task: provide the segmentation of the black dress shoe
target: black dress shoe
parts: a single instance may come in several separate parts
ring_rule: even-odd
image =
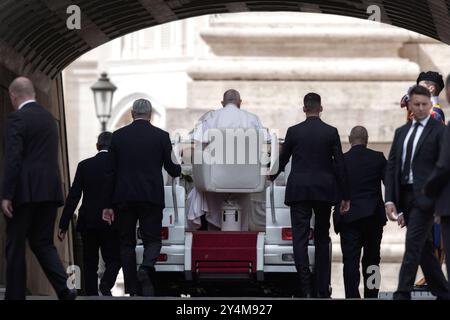
[[[75,289],[65,289],[63,292],[58,295],[59,300],[75,300],[77,297],[77,290]]]
[[[140,267],[137,273],[137,277],[139,282],[141,286],[141,292],[142,296],[147,297],[154,296],[154,288],[149,274],[148,269]]]
[[[99,290],[103,297],[104,296],[112,296],[112,295],[111,291],[107,289],[104,285],[101,284],[103,283],[100,283],[99,288]]]

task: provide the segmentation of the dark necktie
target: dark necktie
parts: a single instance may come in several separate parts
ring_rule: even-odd
[[[404,166],[402,172],[402,184],[408,184],[411,167],[412,155],[415,137],[418,129],[421,124],[420,122],[416,122],[414,126],[414,129],[409,139],[407,144],[405,161]]]

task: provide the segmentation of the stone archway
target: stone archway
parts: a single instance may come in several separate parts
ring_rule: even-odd
[[[134,31],[168,22],[206,14],[254,11],[284,11],[311,12],[349,16],[367,20],[373,13],[368,8],[375,5],[379,10],[379,18],[381,22],[414,31],[450,44],[450,0],[416,0],[415,5],[411,6],[410,0],[326,0],[292,1],[282,0],[271,1],[199,0],[113,0],[106,2],[102,0],[65,0],[61,1],[49,0],[44,1],[34,0],[24,1],[4,0],[0,7],[0,59],[13,71],[18,74],[26,74],[41,80],[39,85],[43,88],[49,88],[49,80],[55,78],[65,67],[84,53],[106,42]],[[66,22],[69,17],[67,10],[70,5],[77,5],[81,12],[80,29],[71,30],[67,28]]]

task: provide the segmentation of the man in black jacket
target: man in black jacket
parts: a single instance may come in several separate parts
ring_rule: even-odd
[[[141,285],[142,295],[147,296],[154,295],[152,280],[155,270],[154,266],[160,253],[161,245],[162,214],[164,206],[164,191],[162,171],[163,166],[172,177],[178,177],[181,173],[181,166],[172,161],[172,146],[168,133],[154,126],[150,123],[152,107],[150,101],[140,98],[133,103],[132,111],[133,123],[114,132],[111,144],[111,161],[107,171],[104,193],[106,197],[104,203],[103,218],[111,223],[116,216],[112,208],[116,208],[120,239],[122,268],[124,273],[125,289],[130,295],[136,295],[138,291],[138,279]],[[138,220],[144,246],[143,262],[138,272],[136,272],[136,224]]]
[[[386,218],[381,188],[381,184],[385,174],[386,160],[382,152],[377,152],[368,148],[368,132],[363,126],[356,126],[351,131],[349,138],[351,149],[344,156],[349,179],[351,208],[347,214],[334,213],[335,229],[340,232],[344,269],[344,281],[346,298],[360,298],[359,288],[360,280],[360,266],[361,250],[364,248],[362,262],[364,285],[364,298],[378,298],[379,288],[372,287],[373,283],[368,284],[369,276],[376,274],[379,278],[380,249],[383,227],[386,223]]]
[[[62,241],[64,238],[74,213],[82,195],[83,200],[79,211],[76,228],[81,234],[83,246],[84,282],[86,295],[91,296],[98,295],[99,288],[102,295],[111,296],[111,290],[115,283],[120,267],[120,254],[119,237],[116,225],[110,226],[102,219],[102,202],[99,193],[103,186],[106,173],[105,170],[108,163],[108,152],[111,142],[112,132],[104,132],[99,135],[97,143],[98,155],[80,162],[78,165],[73,183],[66,200],[66,203],[60,220],[58,237]],[[101,250],[102,257],[105,263],[105,270],[99,286],[97,272],[99,261],[99,250]]]
[[[350,207],[347,177],[340,139],[337,129],[321,121],[320,114],[323,110],[320,96],[315,93],[309,93],[304,98],[304,105],[303,110],[306,115],[306,120],[288,129],[280,156],[280,164],[278,173],[271,177],[272,181],[283,170],[292,155],[292,165],[286,188],[285,204],[291,207],[291,221],[292,225],[294,257],[296,266],[300,279],[301,296],[308,297],[312,296],[308,251],[308,237],[313,209],[315,216],[314,240],[315,246],[315,296],[323,298],[330,298],[330,280],[331,276],[329,247],[330,239],[329,235],[331,207],[338,202],[340,191],[343,195],[340,210],[345,213]]]
[[[450,124],[447,124],[445,131],[439,159],[436,164],[434,169],[426,184],[425,189],[426,195],[435,200],[435,214],[439,217],[442,234],[447,270],[447,275],[450,275]],[[450,284],[450,276],[448,276],[449,286]]]
[[[423,191],[426,181],[432,172],[439,155],[444,125],[430,116],[430,111],[432,107],[430,92],[425,87],[415,86],[410,90],[408,107],[415,117],[405,125],[396,130],[390,152],[386,171],[385,184],[385,208],[388,218],[393,221],[397,221],[401,227],[407,226],[405,251],[400,271],[398,288],[394,295],[394,299],[410,299],[419,263],[422,269],[431,292],[440,299],[449,299],[449,289],[439,263],[433,252],[433,244],[431,231],[434,220],[434,201],[425,195]]]
[[[16,110],[8,116],[5,135],[5,154],[2,190],[2,209],[7,221],[6,262],[6,275],[7,283],[5,299],[25,299],[26,281],[26,268],[25,253],[26,239],[47,277],[60,299],[76,299],[76,289],[69,290],[67,286],[67,276],[53,241],[55,220],[57,215],[57,208],[63,204],[63,197],[58,162],[58,130],[56,122],[52,114],[35,102],[35,91],[32,83],[28,78],[20,77],[13,81],[9,88],[9,92],[12,104]]]

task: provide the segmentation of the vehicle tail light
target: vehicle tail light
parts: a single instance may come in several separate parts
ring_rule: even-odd
[[[168,227],[162,227],[161,232],[161,240],[167,240],[169,235],[169,232]]]
[[[167,254],[160,254],[157,259],[157,261],[163,262],[167,261],[168,257],[167,258]]]
[[[282,232],[281,230],[282,236],[282,240],[292,240],[292,228],[282,228]]]

